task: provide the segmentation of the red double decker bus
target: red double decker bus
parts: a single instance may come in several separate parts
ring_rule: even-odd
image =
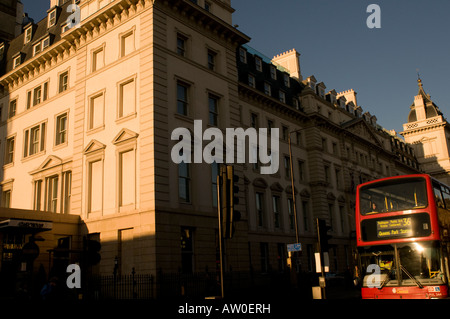
[[[358,185],[356,197],[356,229],[358,257],[357,276],[362,287],[361,294],[363,299],[414,299],[447,298],[449,289],[449,260],[448,256],[450,248],[449,236],[450,220],[450,188],[442,183],[425,174],[389,177]]]

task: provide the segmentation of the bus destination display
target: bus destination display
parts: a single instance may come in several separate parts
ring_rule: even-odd
[[[430,215],[427,213],[415,213],[415,214],[377,218],[370,218],[362,221],[360,225],[361,227],[361,239],[366,242],[415,237],[423,237],[430,236],[431,232]]]
[[[407,218],[402,218],[383,220],[377,220],[377,237],[380,238],[407,237],[410,237],[413,232],[412,227],[412,223],[411,216]]]

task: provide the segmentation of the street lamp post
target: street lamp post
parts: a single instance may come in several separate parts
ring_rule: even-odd
[[[296,200],[294,182],[293,160],[292,159],[291,135],[291,134],[298,132],[304,129],[299,129],[288,133],[289,156],[290,164],[290,175],[291,181],[292,199],[294,219],[296,238],[296,243],[299,243],[298,223],[297,218]],[[288,263],[290,264],[291,272],[291,280],[294,286],[297,287],[298,283],[296,269],[294,269],[294,264],[297,268],[297,262],[298,252],[289,252],[289,259]]]
[[[300,129],[289,132],[288,137],[289,152],[290,166],[291,187],[292,192],[293,210],[295,227],[296,237],[296,243],[298,243],[299,242],[298,225],[297,217],[296,200],[294,184],[294,179],[293,162],[292,155],[291,138],[291,134],[294,133],[298,132],[304,129],[305,128],[301,129]]]

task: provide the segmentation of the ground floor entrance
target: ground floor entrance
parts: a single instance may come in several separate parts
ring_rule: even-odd
[[[80,221],[79,216],[57,214],[34,211],[0,208],[0,298],[4,299],[13,298],[29,298],[39,296],[40,289],[52,278],[62,277],[67,265],[78,258],[76,252],[80,250]]]

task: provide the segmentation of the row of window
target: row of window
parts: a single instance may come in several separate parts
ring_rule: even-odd
[[[192,112],[191,107],[191,92],[190,94],[191,85],[186,82],[182,81],[177,81],[177,105],[176,112],[181,115],[186,116],[190,116]],[[218,94],[208,93],[208,124],[214,126],[218,126],[219,122],[219,104],[220,98]]]
[[[212,3],[209,1],[205,1],[207,0],[203,1],[203,7],[206,11],[210,12],[212,7]],[[195,4],[200,5],[201,5],[198,0],[189,0]]]
[[[51,173],[44,177],[33,180],[33,210],[44,210],[59,213],[70,213],[70,207],[72,176],[71,171],[62,171],[64,172],[53,174]],[[133,209],[136,202],[136,173],[135,144],[129,142],[128,144],[117,144],[117,176],[116,181],[118,184],[117,195],[119,211],[129,209]],[[104,170],[104,153],[96,151],[86,155],[86,170],[87,174],[86,179],[86,205],[87,213],[94,213],[103,210],[104,186],[104,177],[106,172]],[[10,207],[12,187],[2,187],[2,207]]]
[[[181,162],[178,166],[178,192],[179,198],[182,202],[191,203],[192,197],[192,180],[191,167],[189,163]],[[260,227],[267,227],[267,218],[265,205],[264,192],[255,192],[257,224]],[[282,212],[281,195],[272,195],[272,204],[273,222],[275,228],[282,228]],[[213,207],[217,207],[217,178],[219,166],[216,162],[211,164],[211,183],[212,201]],[[304,231],[308,231],[310,223],[309,217],[308,200],[301,200],[301,210],[303,217]],[[287,197],[287,204],[288,217],[289,225],[289,229],[293,230],[295,228],[293,210],[293,202],[291,197]],[[305,179],[305,163],[302,161],[298,161],[299,167],[299,172],[300,180]],[[343,229],[345,221],[344,206],[340,205],[339,208],[341,229]],[[337,188],[341,187],[342,178],[340,169],[335,169]],[[330,217],[333,221],[332,215],[334,214],[334,204],[330,204]],[[289,167],[289,157],[285,157],[285,167]],[[286,168],[286,175],[290,174],[290,168]],[[328,165],[325,169],[329,174],[330,167]],[[329,182],[330,175],[327,179]]]
[[[254,57],[255,61],[255,70],[258,72],[263,72],[263,61],[260,57],[256,56]],[[239,61],[242,63],[247,64],[247,50],[241,47],[239,50]],[[270,72],[270,76],[272,80],[277,80],[277,67],[271,64],[269,66]],[[283,83],[286,88],[290,88],[290,78],[289,74],[285,73],[283,73]],[[253,78],[254,80],[254,75]]]
[[[117,111],[116,118],[117,120],[136,115],[136,77],[133,76],[118,83],[117,88]],[[105,124],[105,101],[106,91],[102,89],[102,91],[95,93],[89,97],[87,115],[87,131],[103,128]]]
[[[286,89],[278,89],[278,97],[279,101],[283,103],[287,103],[287,90],[291,87],[290,76],[288,73],[283,72],[279,72],[276,66],[270,63],[266,63],[270,71],[270,80],[266,80],[261,84],[261,88],[266,95],[271,96],[275,96],[273,91],[273,87],[270,81],[276,81],[281,74],[282,78],[282,85]],[[254,62],[254,67],[250,68],[255,71],[247,73],[247,84],[253,88],[257,88],[257,78],[260,74],[264,72],[263,67],[263,59],[256,55],[253,56]],[[245,64],[249,63],[247,56],[247,50],[240,46],[238,55],[239,54],[238,58],[241,63]],[[292,100],[293,105],[297,110],[301,110],[300,101],[298,98],[294,97]]]
[[[72,171],[67,171],[54,175],[33,181],[33,209],[39,211],[43,210],[58,213],[68,214],[70,211],[71,189],[72,181]]]
[[[70,212],[70,208],[72,176],[72,172],[68,170],[39,179],[33,180],[33,210],[42,211],[48,211],[58,213],[64,213],[66,214]],[[11,207],[12,189],[12,182],[2,185],[2,190],[1,207]]]
[[[281,125],[281,135],[280,137],[283,141],[288,142],[289,138],[289,134],[291,134],[295,133],[296,139],[295,137],[295,141],[291,140],[292,143],[296,142],[295,143],[299,146],[301,146],[303,142],[302,141],[302,134],[301,130],[290,132],[288,127],[284,125]],[[251,111],[250,116],[250,126],[258,130],[260,128],[259,119],[259,115]],[[274,121],[270,119],[267,119],[267,124],[266,128],[269,135],[271,134],[271,129],[276,127],[275,126]]]
[[[116,182],[118,183],[117,194],[117,203],[119,211],[130,208],[133,209],[136,202],[136,156],[134,147],[131,146],[125,149],[121,149],[118,153]],[[88,214],[99,212],[103,210],[104,198],[104,179],[107,172],[104,171],[104,162],[105,160],[102,153],[98,153],[96,157],[89,156],[86,163],[87,167],[87,189],[86,208]]]
[[[135,50],[135,26],[129,30],[120,34],[119,39],[119,58],[125,56],[129,54]],[[91,57],[92,61],[91,66],[91,71],[93,72],[105,66],[105,46],[101,46],[101,47],[94,50]],[[45,49],[50,46],[50,35],[38,41],[38,42],[33,45],[33,56],[37,55]],[[22,53],[18,53],[17,55],[13,57],[13,69],[14,69],[21,65],[24,59],[24,55]],[[32,27],[30,26],[25,32],[27,38],[31,37]],[[64,25],[63,28],[66,31]]]
[[[255,194],[256,220],[258,227],[266,228],[268,224],[268,217],[265,199],[265,193],[261,191],[256,191]],[[343,232],[346,230],[346,213],[345,206],[342,204],[338,205],[339,211],[338,219],[336,219],[335,212],[335,203],[328,203],[330,225],[332,231],[336,231],[337,224],[339,224],[340,231]],[[271,204],[273,223],[275,229],[279,229],[282,228],[282,218],[284,218],[283,210],[283,206],[281,202],[281,196],[279,195],[272,194],[271,199]],[[311,231],[312,222],[310,217],[309,200],[301,199],[301,201],[296,203],[297,214],[301,214],[302,223],[298,224],[303,226],[302,231]],[[287,197],[286,205],[288,214],[287,216],[290,230],[294,230],[295,228],[294,210],[292,197]]]
[[[31,89],[26,92],[26,111],[32,107],[36,106],[45,101],[49,98],[49,81],[40,84]],[[58,88],[57,93],[62,93],[68,89],[69,70],[64,72],[60,73],[58,77]],[[18,113],[18,108],[19,98],[15,97],[9,101],[8,114],[8,119],[13,117]],[[0,106],[0,119],[2,114],[2,106]]]
[[[176,41],[176,53],[180,56],[185,57],[189,57],[190,51],[190,36],[186,35],[179,32],[178,31]],[[207,47],[205,58],[205,65],[209,70],[213,71],[217,71],[218,61],[218,51],[212,49]]]
[[[123,81],[118,84],[118,103],[117,118],[120,119],[135,114],[136,110],[135,100],[136,96],[135,77],[131,77]],[[23,158],[27,157],[45,150],[45,142],[46,122],[42,122],[29,129],[25,130],[24,136],[24,145]],[[89,98],[88,117],[88,130],[93,130],[104,126],[105,114],[105,90],[93,95]],[[68,120],[67,113],[59,115],[56,119],[55,136],[54,146],[58,146],[67,142],[67,128]],[[13,163],[14,154],[15,136],[7,138],[6,149],[5,164]],[[40,86],[33,90],[29,91],[30,96],[42,95],[47,96],[47,94],[42,94],[42,90]],[[15,114],[17,103],[17,99],[10,102],[10,116]],[[44,83],[44,88],[49,88]],[[40,101],[38,98],[36,101]]]
[[[46,145],[45,140],[46,142],[47,121],[44,121],[29,128],[24,131],[23,150],[22,154],[24,159],[25,158],[45,151]],[[66,112],[56,116],[56,118],[54,146],[58,146],[67,143],[68,138],[68,134],[67,130],[68,126],[68,113]],[[14,135],[6,138],[5,146],[4,165],[10,164],[14,162],[17,135]]]
[[[49,81],[47,81],[27,91],[26,98],[26,110],[41,103],[49,98]],[[120,58],[127,55],[135,50],[134,40],[134,28],[120,35]],[[91,59],[92,59],[91,67],[93,72],[105,66],[105,45],[93,51]],[[57,93],[61,93],[67,90],[69,85],[69,71],[65,71],[58,75],[58,82]],[[134,83],[127,87],[125,82],[124,86],[120,88],[122,91],[120,98],[122,101],[132,97],[131,103],[135,100],[134,93]],[[8,114],[8,118],[12,118],[17,114],[18,98],[13,98],[9,103]],[[124,103],[121,103],[121,107],[123,107]],[[123,115],[119,114],[119,118]]]
[[[268,82],[264,82],[264,93],[269,96],[272,96],[272,85]],[[256,79],[254,75],[252,74],[248,74],[248,85],[253,88],[256,88]],[[286,92],[280,89],[279,91],[278,89],[278,98],[281,103],[285,103],[287,102],[286,97]],[[298,98],[293,98],[292,101],[293,101],[293,105],[295,109],[300,110],[300,102]]]

